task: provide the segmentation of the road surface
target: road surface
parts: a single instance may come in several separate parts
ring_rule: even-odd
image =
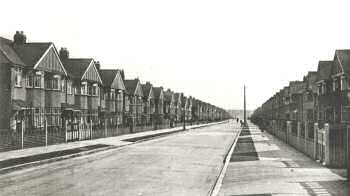
[[[86,156],[74,158],[16,171],[6,174],[0,176],[0,185],[1,195],[119,195],[207,195],[214,186],[223,165],[223,161],[227,153],[239,130],[239,125],[232,122],[188,131],[169,136],[135,144]]]

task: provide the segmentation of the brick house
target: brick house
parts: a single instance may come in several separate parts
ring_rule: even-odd
[[[165,125],[170,125],[170,121],[169,123],[168,120],[164,118],[164,96],[163,87],[154,87],[153,90],[154,94],[155,108],[154,118],[155,122],[155,129],[157,129],[164,126]]]
[[[126,92],[124,100],[125,100],[125,108],[126,120],[126,124],[131,125],[131,127],[130,131],[133,132],[135,127],[136,126],[140,127],[142,123],[141,118],[143,110],[143,96],[144,98],[142,87],[139,79],[137,77],[136,79],[130,80],[124,80],[124,83],[126,88]]]
[[[179,123],[181,123],[182,110],[181,105],[182,107],[181,102],[181,98],[182,94],[180,93],[175,93],[174,96],[175,102],[174,102],[176,117],[176,121],[177,125]]]
[[[26,129],[28,134],[44,127],[44,123],[50,127],[58,127],[62,126],[62,122],[61,115],[62,111],[61,104],[66,103],[66,80],[67,72],[60,59],[56,48],[52,42],[27,42],[26,35],[22,32],[17,31],[13,41],[5,38],[0,38],[0,60],[1,67],[0,74],[1,82],[0,89],[1,93],[0,98],[1,102],[0,109],[2,112],[0,119],[0,129],[4,131],[11,130],[16,131],[21,127]]]
[[[100,74],[103,81],[103,87],[101,90],[101,107],[100,111],[103,113],[104,117],[107,121],[107,127],[114,127],[121,126],[123,122],[124,106],[124,96],[126,88],[125,87],[124,82],[122,78],[122,71],[117,69],[101,69]]]
[[[91,58],[70,58],[68,50],[65,48],[61,48],[60,52],[60,56],[65,68],[66,68],[69,73],[69,76],[67,82],[67,93],[69,98],[67,100],[68,105],[73,105],[80,110],[79,115],[72,118],[74,121],[78,120],[80,125],[87,126],[97,126],[104,122],[99,118],[99,111],[101,107],[101,100],[100,93],[103,83],[100,74],[99,70],[99,66],[96,67],[96,62]]]
[[[164,114],[165,118],[169,120],[170,122],[170,126],[173,127],[174,127],[174,123],[176,118],[175,107],[175,97],[173,92],[169,89],[166,89],[168,90],[164,92]]]
[[[143,108],[144,106],[143,113],[143,118],[142,116],[143,125],[152,126],[153,124],[153,115],[155,111],[155,98],[152,84],[149,82],[145,82],[147,83],[140,85],[142,86],[143,94]]]
[[[321,127],[325,122],[331,122],[333,118],[333,112],[331,107],[329,107],[331,103],[331,94],[330,96],[332,89],[331,70],[333,62],[331,61],[319,61],[318,66],[317,72],[316,83],[318,89],[317,104],[316,103],[317,117],[318,123]]]

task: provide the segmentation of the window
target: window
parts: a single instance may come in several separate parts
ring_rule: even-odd
[[[61,88],[61,91],[64,92],[65,92],[66,88],[65,90],[66,86],[65,85],[65,81],[63,78],[61,81],[61,86],[60,84]]]
[[[67,81],[67,94],[71,94],[70,95],[72,94],[72,82],[71,81]]]
[[[55,90],[60,90],[60,84],[59,86],[60,82],[59,78],[60,80],[59,76],[55,75],[51,80],[51,88]]]
[[[350,106],[343,106],[341,109],[341,121],[344,122],[350,122]]]
[[[98,84],[93,84],[92,88],[91,86],[92,90],[92,95],[94,96],[98,96],[99,92],[98,94],[99,87],[98,89]]]
[[[85,83],[84,81],[81,85],[81,95],[87,95],[88,91],[87,93],[88,89],[86,81]]]
[[[123,108],[123,95],[121,91],[118,91],[117,98],[117,110],[118,112],[122,112],[123,110],[122,106]]]
[[[19,87],[23,86],[21,85],[22,73],[22,69],[20,68],[15,68],[15,87]]]
[[[313,113],[314,113],[312,109],[308,109],[307,111],[306,118],[307,116],[307,120],[312,121],[313,119]]]
[[[348,86],[347,88],[347,80],[345,76],[341,76],[341,80],[340,78],[341,82],[341,88],[342,92],[343,90],[347,90]]]
[[[34,77],[33,74],[29,73],[27,76],[26,83],[26,87],[28,88],[32,88],[33,86],[34,81]]]
[[[42,88],[42,76],[38,74],[37,73],[34,77],[34,87],[37,88]]]

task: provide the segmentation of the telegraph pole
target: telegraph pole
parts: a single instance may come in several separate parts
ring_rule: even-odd
[[[246,88],[244,84],[244,125],[246,126],[247,125],[246,114]]]

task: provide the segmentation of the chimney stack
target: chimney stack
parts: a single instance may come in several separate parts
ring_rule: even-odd
[[[100,62],[98,61],[96,61],[94,62],[96,67],[99,72],[100,70]]]
[[[14,44],[17,45],[22,45],[26,43],[26,36],[23,31],[16,31],[15,35],[14,36]]]
[[[124,82],[125,80],[125,74],[123,68],[121,71],[121,76],[123,80]]]
[[[67,48],[62,47],[59,52],[59,55],[62,61],[68,60],[69,58],[69,50],[68,52]]]

